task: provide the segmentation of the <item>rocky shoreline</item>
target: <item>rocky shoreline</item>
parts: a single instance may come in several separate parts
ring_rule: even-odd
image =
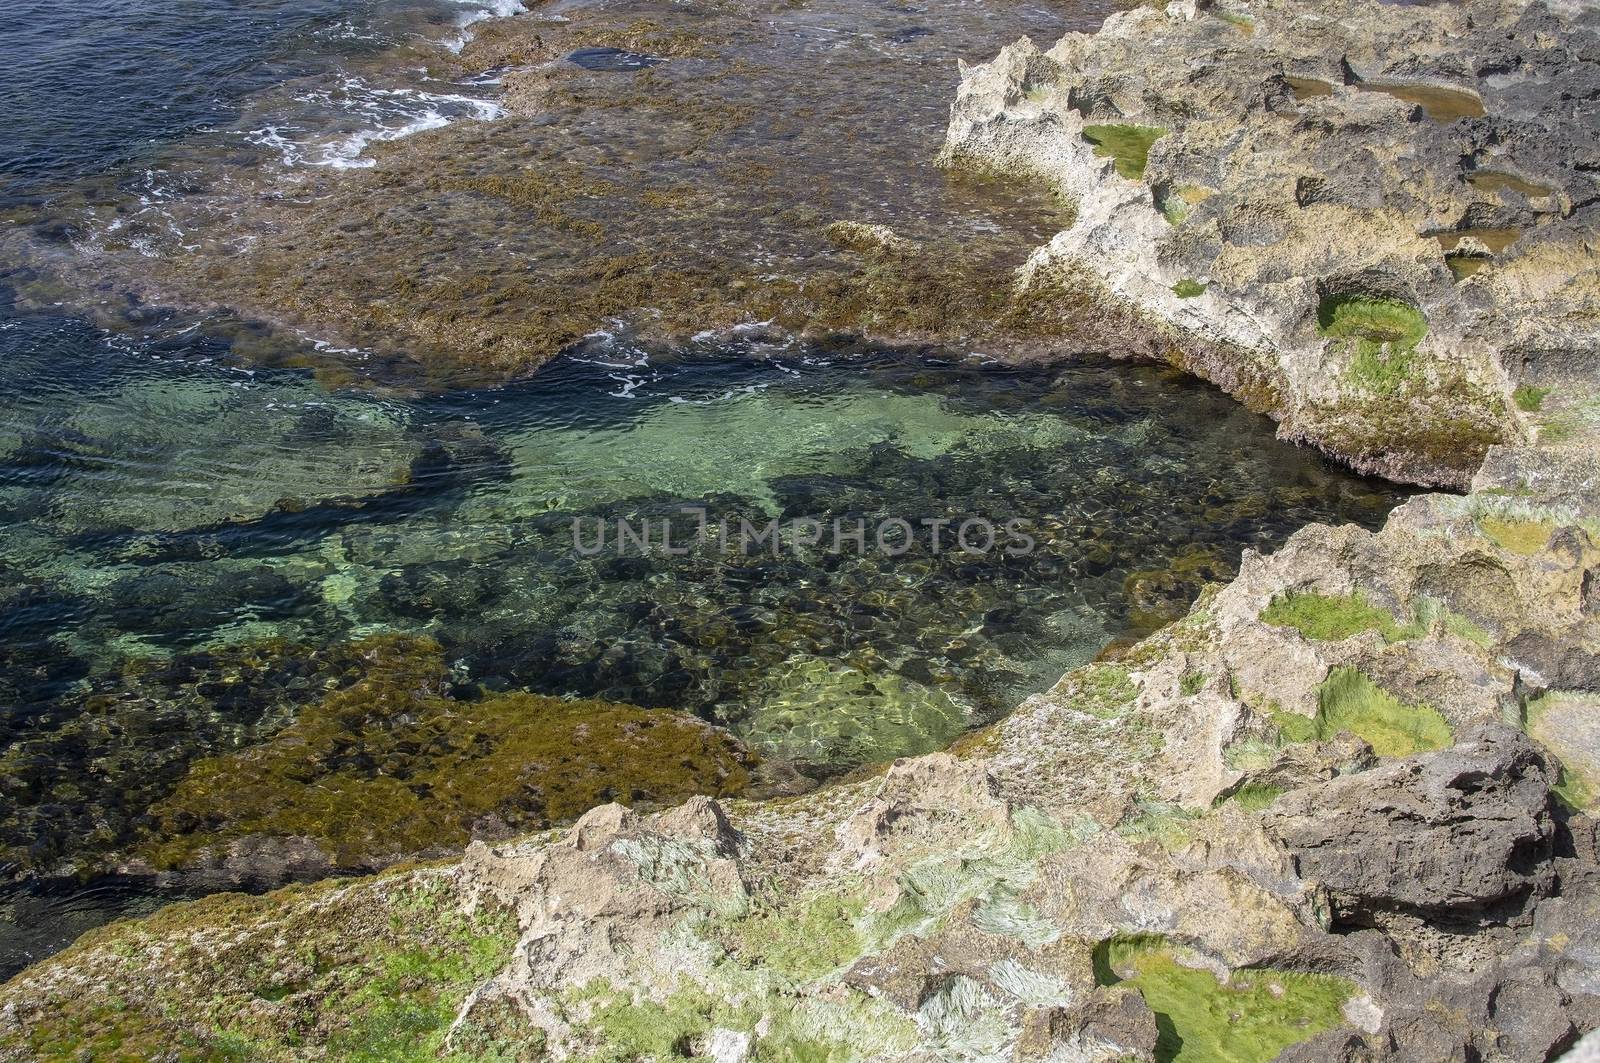
[[[1244,8],[1140,7],[1044,52],[1022,42],[965,77],[944,159],[1045,177],[1078,201],[1076,220],[1030,259],[1023,288],[1067,284],[1145,345],[1279,417],[1284,432],[1392,477],[1471,490],[1412,498],[1377,532],[1313,525],[1202,596],[1185,618],[1066,677],[990,728],[871,777],[769,801],[700,798],[649,816],[602,804],[569,828],[495,846],[474,843],[460,860],[248,897],[219,896],[97,931],[0,988],[0,1055],[22,1059],[453,1058],[1073,1060],[1544,1060],[1562,1055],[1600,1023],[1600,389],[1597,385],[1592,104],[1594,17],[1508,3],[1396,8],[1358,2],[1310,7],[1268,1]],[[1478,101],[1370,91],[1395,81],[1463,89]],[[1470,181],[1469,173],[1503,173],[1549,193]],[[1445,124],[1428,112],[1450,104],[1465,112]]]
[[[1365,0],[1311,6],[1270,0],[1232,6],[1202,2],[1140,7],[1111,17],[1096,35],[1071,34],[1047,51],[1020,40],[987,64],[966,69],[943,155],[945,165],[1043,178],[1077,202],[1076,221],[1030,258],[1022,284],[1087,290],[1142,319],[1168,357],[1278,419],[1286,437],[1310,442],[1368,472],[1429,486],[1466,487],[1489,445],[1517,439],[1516,390],[1552,387],[1571,373],[1591,376],[1599,356],[1600,270],[1593,239],[1600,194],[1596,179],[1594,15],[1564,17],[1539,4],[1441,4],[1396,10]]]
[[[1419,495],[1376,533],[1311,525],[1272,557],[1249,556],[1237,581],[1206,594],[1187,617],[1118,657],[1081,669],[949,752],[896,763],[882,776],[768,802],[699,799],[648,817],[606,804],[568,829],[505,845],[473,844],[463,860],[245,898],[223,895],[96,932],[6,984],[0,1042],[20,1059],[115,1043],[138,1059],[154,1045],[187,1044],[185,1058],[299,1058],[376,1050],[404,1026],[418,1045],[467,1058],[957,1058],[1170,1059],[1180,1042],[1205,1059],[1551,1059],[1600,1023],[1600,865],[1595,828],[1600,775],[1593,725],[1600,676],[1599,517],[1591,465],[1585,507],[1485,475],[1471,496]],[[1488,464],[1522,468],[1550,452],[1497,452]],[[392,987],[381,1001],[361,989],[376,979]]]

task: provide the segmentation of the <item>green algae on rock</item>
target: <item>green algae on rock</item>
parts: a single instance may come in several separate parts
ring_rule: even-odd
[[[1120,175],[1131,180],[1141,180],[1146,169],[1151,146],[1167,132],[1161,128],[1122,124],[1099,124],[1084,126],[1083,136],[1095,145],[1096,154],[1113,159],[1116,170]]]
[[[192,1063],[297,1060],[308,1043],[321,1045],[331,1058],[350,1060],[525,1060],[540,1038],[525,1017],[510,1009],[457,1023],[463,1001],[499,968],[516,939],[516,920],[503,908],[484,907],[464,915],[449,876],[444,870],[414,870],[354,883],[338,882],[290,888],[265,898],[226,894],[169,906],[147,919],[92,931],[56,962],[94,956],[103,993],[41,972],[39,992],[17,1023],[0,1026],[0,1053],[42,1061],[97,1060],[134,1063],[166,1058]]]
[[[1600,742],[1595,732],[1600,723],[1600,699],[1590,693],[1549,691],[1528,702],[1524,711],[1524,725],[1527,731],[1555,754],[1561,762],[1560,776],[1553,791],[1565,806],[1575,812],[1593,814],[1600,805]]]
[[[183,866],[208,853],[220,857],[231,842],[251,838],[308,839],[337,867],[370,867],[419,853],[459,848],[483,827],[500,834],[567,821],[606,801],[666,804],[696,793],[737,794],[748,786],[754,759],[734,739],[697,720],[667,712],[509,692],[464,702],[446,696],[444,656],[437,644],[425,639],[375,636],[357,647],[371,665],[363,680],[302,708],[296,720],[264,744],[197,762],[169,795],[151,807],[152,837],[143,849],[158,867]]]
[[[1324,335],[1352,342],[1355,354],[1348,371],[1351,382],[1359,387],[1382,394],[1395,394],[1412,376],[1411,358],[1416,347],[1428,333],[1427,322],[1418,310],[1403,301],[1355,294],[1342,294],[1326,298],[1318,305],[1318,328]]]
[[[1357,593],[1341,596],[1328,596],[1313,592],[1291,592],[1274,598],[1260,618],[1264,623],[1293,628],[1311,640],[1338,641],[1368,630],[1378,631],[1391,642],[1403,636],[1401,628],[1391,613],[1369,602],[1364,595]]]
[[[1187,967],[1159,937],[1128,936],[1096,945],[1096,967],[1101,984],[1125,985],[1138,991],[1156,1014],[1160,1036],[1154,1054],[1161,1061],[1227,1061],[1231,1063],[1270,1063],[1286,1048],[1342,1023],[1344,1003],[1358,993],[1355,983],[1336,976],[1260,968],[1237,970],[1222,978],[1203,966]]]
[[[1432,706],[1408,705],[1379,688],[1367,677],[1353,668],[1335,668],[1318,690],[1317,735],[1325,741],[1342,731],[1349,731],[1366,741],[1380,757],[1404,757],[1419,751],[1444,748],[1451,742],[1452,731],[1446,720]]]

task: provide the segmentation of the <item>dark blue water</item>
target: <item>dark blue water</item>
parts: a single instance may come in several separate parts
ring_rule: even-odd
[[[0,138],[0,205],[63,191],[73,180],[160,158],[162,148],[196,133],[233,130],[241,135],[234,143],[249,143],[249,129],[236,129],[251,97],[285,83],[304,84],[304,95],[337,91],[346,77],[365,60],[393,55],[395,48],[415,47],[424,61],[432,48],[458,40],[464,26],[492,12],[507,13],[519,6],[508,0],[51,0],[13,0],[0,7],[0,98],[5,101],[6,135]],[[355,100],[357,111],[376,100]]]

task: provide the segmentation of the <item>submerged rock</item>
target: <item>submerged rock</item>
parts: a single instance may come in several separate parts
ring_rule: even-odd
[[[607,800],[663,805],[697,793],[736,794],[748,787],[755,759],[731,736],[684,714],[518,693],[490,695],[474,701],[451,698],[442,650],[429,639],[375,636],[358,645],[369,666],[361,681],[302,707],[294,721],[263,744],[198,761],[149,812],[150,827],[136,854],[159,869],[210,864],[247,879],[272,877],[253,873],[261,841],[293,841],[302,851],[288,862],[320,870],[373,868],[424,853],[454,850],[476,836],[494,837],[566,821]],[[284,861],[274,853],[264,862],[274,868]]]

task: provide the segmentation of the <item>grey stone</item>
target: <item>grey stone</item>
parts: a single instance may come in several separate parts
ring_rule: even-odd
[[[1554,821],[1551,812],[1551,771],[1544,757],[1525,734],[1503,725],[1485,724],[1471,730],[1451,749],[1411,757],[1376,769],[1298,790],[1280,799],[1266,818],[1267,826],[1292,853],[1301,876],[1325,884],[1347,920],[1382,911],[1411,912],[1425,917],[1474,916],[1505,902],[1517,903],[1548,891],[1553,872]]]

